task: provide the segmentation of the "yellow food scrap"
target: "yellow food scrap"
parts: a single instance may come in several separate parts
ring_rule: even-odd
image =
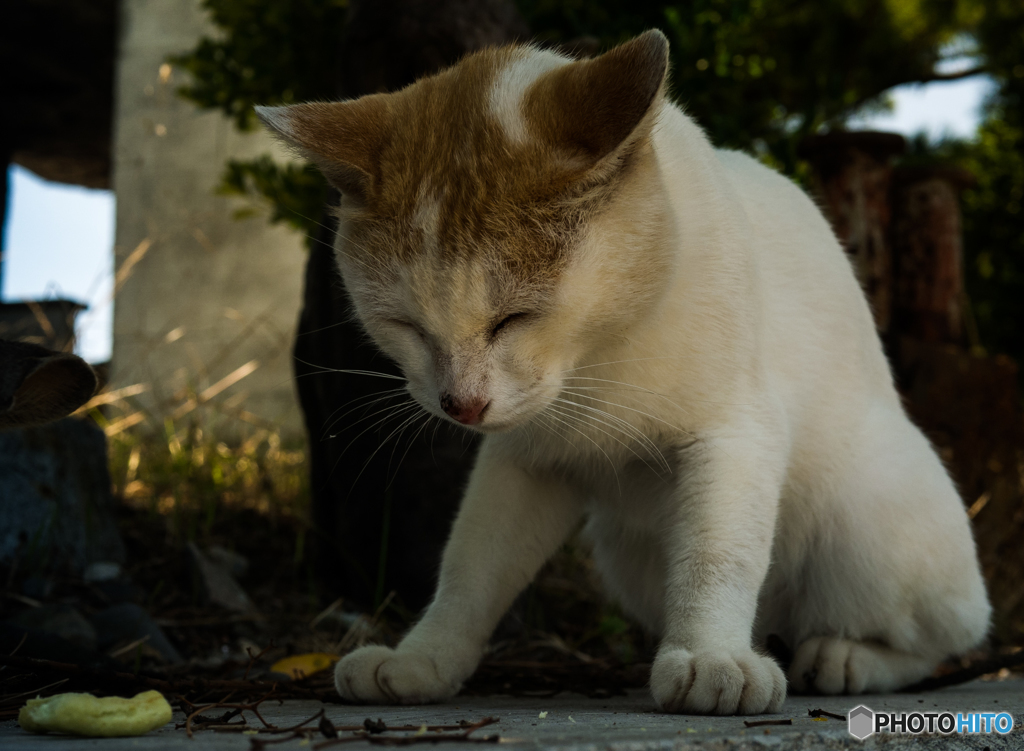
[[[294,679],[298,679],[315,674],[330,667],[339,659],[338,655],[326,653],[308,653],[306,654],[296,655],[279,660],[271,666],[271,671],[289,675]]]
[[[172,708],[159,692],[152,690],[141,693],[130,699],[119,697],[109,697],[99,698],[85,693],[66,693],[39,699],[31,699],[20,711],[18,719],[20,726],[29,732],[40,733],[54,732],[97,737],[139,736],[164,725],[172,719]]]

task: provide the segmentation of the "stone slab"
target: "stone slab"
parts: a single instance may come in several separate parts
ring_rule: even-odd
[[[628,696],[609,699],[589,699],[568,693],[553,698],[459,697],[449,704],[423,707],[327,706],[327,716],[336,724],[361,724],[365,717],[382,718],[388,725],[449,724],[497,716],[501,722],[477,732],[482,736],[499,733],[502,745],[512,745],[525,751],[666,751],[680,749],[784,751],[791,749],[929,749],[1010,751],[1024,748],[1024,680],[982,681],[925,694],[848,697],[788,697],[782,714],[756,717],[694,717],[658,713],[647,691],[632,691]],[[861,703],[877,711],[1011,712],[1016,728],[1008,736],[990,735],[873,736],[862,743],[848,734],[846,722],[834,720],[815,721],[808,716],[808,709],[819,708],[842,715]],[[175,730],[171,724],[144,737],[124,739],[80,739],[28,735],[11,720],[0,724],[0,747],[6,751],[58,751],[190,749],[194,751],[247,751],[250,737],[235,733],[198,732],[190,742],[183,730]],[[319,711],[319,702],[289,701],[279,706],[269,702],[261,709],[268,720],[281,726],[296,724]],[[792,726],[746,728],[743,720],[792,719]],[[310,747],[296,740],[274,746],[284,751]],[[429,748],[464,750],[464,744],[444,743]],[[356,742],[347,746],[360,749],[370,745]],[[175,722],[182,722],[181,714],[175,711]]]

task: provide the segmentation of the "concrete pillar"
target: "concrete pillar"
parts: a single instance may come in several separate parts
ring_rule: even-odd
[[[871,132],[839,132],[806,138],[801,145],[800,155],[812,164],[818,194],[823,203],[823,208],[840,242],[850,256],[857,276],[867,294],[880,332],[889,331],[893,290],[892,283],[892,255],[889,239],[890,208],[889,197],[892,158],[905,150],[905,139],[898,134]]]
[[[289,228],[269,226],[264,217],[236,221],[237,201],[214,193],[227,158],[248,158],[277,148],[264,133],[240,134],[220,112],[201,112],[176,94],[185,74],[165,63],[168,56],[190,50],[201,35],[213,32],[198,0],[124,0],[117,72],[113,182],[117,198],[116,257],[117,278],[111,381],[112,389],[144,382],[149,390],[138,397],[161,418],[169,415],[183,421],[206,412],[232,416],[219,429],[230,432],[243,427],[240,421],[279,427],[288,435],[301,436],[301,423],[292,383],[290,353],[300,301],[305,253],[301,237]]]
[[[955,167],[937,166],[898,167],[893,176],[893,218],[892,235],[895,259],[894,323],[901,333],[924,341],[940,343],[962,343],[964,339],[963,314],[963,259],[962,220],[959,199],[960,190],[973,183],[973,177],[966,171]]]

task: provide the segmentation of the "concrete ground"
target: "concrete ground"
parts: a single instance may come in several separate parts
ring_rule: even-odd
[[[456,724],[460,720],[475,721],[490,716],[500,717],[500,722],[477,731],[479,737],[500,733],[501,743],[548,751],[668,751],[672,749],[742,750],[837,749],[931,749],[1024,750],[1024,679],[995,682],[979,681],[926,694],[826,698],[820,697],[789,697],[781,714],[746,718],[674,716],[658,713],[647,691],[633,691],[629,696],[601,700],[566,694],[548,699],[496,697],[477,698],[459,697],[450,704],[424,707],[326,706],[327,717],[336,725],[360,725],[365,718],[381,718],[389,725]],[[841,715],[861,703],[876,711],[919,712],[1010,712],[1014,718],[1014,730],[1004,737],[997,734],[909,736],[877,735],[860,742],[849,735],[846,722],[832,719],[814,720],[808,716],[808,709],[822,709]],[[142,738],[114,739],[87,739],[31,735],[21,730],[14,721],[0,723],[0,750],[9,751],[52,749],[56,751],[191,749],[198,751],[247,751],[252,736],[202,730],[191,740],[171,724]],[[268,702],[260,709],[268,721],[283,727],[296,724],[316,713],[322,705],[311,701],[290,701],[280,706]],[[791,719],[792,726],[746,727],[744,721],[780,720]],[[282,750],[310,748],[311,742],[296,739],[271,747]],[[465,749],[464,744],[441,743],[442,748]],[[365,749],[369,744],[361,741],[345,747]],[[175,711],[175,722],[182,722],[181,714]],[[260,739],[273,740],[276,736],[260,735]],[[258,727],[258,721],[250,716],[249,722]]]

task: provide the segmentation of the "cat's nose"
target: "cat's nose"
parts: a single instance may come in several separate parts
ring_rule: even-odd
[[[443,410],[457,421],[467,425],[475,425],[481,421],[482,415],[489,402],[482,398],[472,398],[461,400],[449,394],[443,394],[440,398],[440,403]]]

